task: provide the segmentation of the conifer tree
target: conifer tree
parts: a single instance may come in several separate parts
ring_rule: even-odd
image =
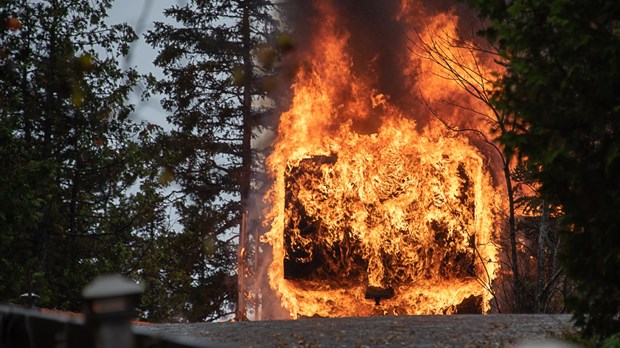
[[[155,29],[147,34],[147,41],[160,50],[155,64],[163,68],[166,77],[156,82],[157,90],[164,95],[163,106],[170,114],[168,121],[175,127],[163,141],[169,177],[178,188],[176,204],[183,235],[178,240],[188,240],[176,251],[182,254],[194,246],[200,249],[184,266],[191,281],[184,281],[188,286],[181,292],[190,293],[198,289],[216,289],[211,295],[210,309],[198,314],[193,306],[186,315],[195,319],[211,319],[231,313],[237,299],[237,242],[244,212],[248,210],[248,203],[251,193],[259,184],[255,177],[259,155],[251,142],[263,128],[270,109],[266,96],[265,86],[272,71],[277,54],[268,41],[276,26],[272,13],[274,5],[270,1],[262,0],[211,1],[193,0],[182,6],[173,6],[165,11],[165,15],[174,20],[175,24],[156,23]]]
[[[127,96],[140,78],[134,69],[119,69],[119,59],[129,53],[130,43],[138,38],[128,25],[106,25],[106,14],[113,0],[48,0],[42,1],[4,0],[0,6],[0,167],[0,301],[17,302],[21,293],[36,293],[40,298],[40,306],[79,311],[81,305],[80,290],[99,273],[119,272],[129,275],[138,271],[150,244],[149,237],[158,234],[165,217],[157,181],[157,165],[148,157],[155,155],[151,146],[158,127],[132,120],[132,106],[127,103]]]

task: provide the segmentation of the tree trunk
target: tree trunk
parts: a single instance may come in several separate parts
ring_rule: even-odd
[[[245,218],[248,208],[248,202],[251,185],[251,178],[252,150],[251,146],[252,132],[252,94],[253,66],[251,52],[250,11],[251,1],[245,0],[239,4],[243,7],[241,28],[242,40],[243,78],[243,89],[242,112],[243,118],[242,133],[242,163],[240,189],[240,216],[242,217],[240,227],[240,232],[238,270],[239,292],[237,316],[239,320],[245,320],[245,286],[244,282],[246,253],[245,248],[247,237],[245,231]]]
[[[45,89],[45,111],[43,123],[43,142],[41,145],[41,155],[40,160],[45,164],[50,166],[49,170],[52,170],[51,159],[53,155],[52,150],[53,146],[52,142],[53,122],[57,115],[60,109],[57,95],[60,84],[56,71],[59,52],[58,51],[58,26],[59,18],[55,17],[52,21],[49,31],[49,36],[48,49],[49,55],[46,65],[46,72],[49,82]],[[56,173],[52,172],[49,177],[45,179],[42,196],[45,203],[42,216],[39,222],[37,230],[33,231],[34,239],[34,257],[38,259],[34,272],[42,271],[46,273],[49,266],[47,263],[48,247],[51,236],[54,223],[53,218],[53,212],[55,204],[56,194],[51,186],[56,182],[49,182],[55,180]],[[51,5],[56,14],[58,10],[58,2],[52,2]]]
[[[514,306],[514,312],[518,314],[522,309],[520,278],[518,266],[516,233],[515,212],[514,190],[513,190],[508,160],[504,159],[503,169],[506,182],[509,207],[509,232],[511,255],[511,264],[513,276]]]
[[[548,231],[548,209],[545,201],[543,199],[542,206],[541,219],[538,242],[537,263],[537,276],[535,297],[536,295],[535,312],[539,313],[543,311],[546,298],[544,289],[545,287],[545,249]]]

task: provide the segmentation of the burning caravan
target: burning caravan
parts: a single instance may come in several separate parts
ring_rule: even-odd
[[[490,298],[489,286],[494,274],[496,251],[491,239],[494,232],[494,224],[490,213],[494,192],[485,171],[482,158],[463,138],[432,138],[431,134],[417,134],[413,127],[402,121],[388,124],[377,134],[370,136],[351,134],[353,138],[338,146],[338,153],[300,158],[296,163],[288,162],[280,182],[281,195],[275,211],[283,223],[271,231],[274,259],[270,270],[271,284],[281,297],[282,304],[295,316],[351,316],[381,314],[425,314],[486,312]],[[411,135],[410,139],[403,139],[404,133]]]
[[[386,314],[437,314],[485,312],[490,308],[491,286],[497,272],[497,249],[494,243],[499,232],[496,216],[502,193],[492,185],[487,159],[464,135],[447,130],[442,123],[430,121],[419,124],[377,89],[372,71],[365,74],[353,70],[348,45],[349,35],[340,28],[337,14],[326,0],[316,9],[322,21],[305,55],[292,87],[293,95],[290,109],[282,114],[273,152],[267,162],[275,181],[267,197],[270,229],[262,239],[271,245],[273,258],[268,268],[269,285],[292,318],[303,316],[341,317]],[[451,91],[444,81],[436,80],[431,87],[441,92]],[[417,73],[423,67],[411,59]],[[404,65],[403,74],[413,73]],[[420,86],[411,87],[412,96]]]

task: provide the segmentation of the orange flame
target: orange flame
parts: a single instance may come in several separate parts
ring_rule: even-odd
[[[498,233],[496,214],[501,196],[491,183],[485,158],[464,136],[449,132],[437,121],[419,128],[409,115],[405,115],[390,103],[389,97],[372,88],[372,77],[353,74],[351,57],[347,51],[348,34],[338,30],[336,14],[325,1],[319,4],[323,22],[292,87],[294,94],[290,109],[281,115],[274,151],[267,162],[275,181],[268,195],[270,231],[261,239],[273,247],[273,260],[268,269],[270,285],[292,317],[309,316],[341,317],[380,314],[453,314],[464,299],[474,296],[481,300],[480,309],[487,312],[491,298],[491,284],[496,275],[497,251],[493,241]],[[391,289],[393,293],[378,304],[368,299],[368,288]],[[361,132],[366,124],[380,124],[371,132]],[[303,268],[300,276],[286,266]],[[439,83],[448,83],[434,80],[430,88],[442,88]]]

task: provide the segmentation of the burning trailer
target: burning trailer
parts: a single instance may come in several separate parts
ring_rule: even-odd
[[[416,81],[417,85],[399,85],[399,93],[383,94],[376,68],[356,69],[348,31],[342,30],[342,22],[330,1],[313,2],[319,22],[306,49],[299,54],[302,61],[292,86],[293,94],[289,110],[281,114],[276,139],[267,163],[274,180],[266,199],[269,230],[260,240],[270,245],[272,256],[268,269],[269,286],[291,318],[319,316],[330,317],[488,312],[493,297],[492,284],[498,272],[497,242],[501,228],[499,221],[503,192],[492,184],[489,160],[463,133],[455,132],[427,115],[415,115],[424,108],[406,108],[393,99],[395,95],[411,95],[406,100],[414,100],[421,87],[430,92],[444,94],[455,90],[434,74],[419,75],[425,63],[413,54],[404,57],[400,81]],[[441,30],[454,30],[454,18],[437,16]],[[371,61],[370,67],[380,61],[380,57]],[[401,11],[418,11],[404,6]]]
[[[462,137],[445,135],[438,128],[419,135],[412,122],[401,120],[384,124],[377,134],[363,135],[352,132],[337,146],[338,152],[325,155],[304,156],[294,163],[288,162],[282,173],[279,190],[279,210],[273,210],[281,221],[268,235],[272,240],[274,259],[270,269],[270,283],[281,297],[282,305],[291,311],[292,316],[365,316],[379,314],[443,314],[461,312],[487,312],[491,298],[490,285],[495,274],[496,248],[492,241],[495,230],[492,212],[497,194],[491,184],[481,154]]]

